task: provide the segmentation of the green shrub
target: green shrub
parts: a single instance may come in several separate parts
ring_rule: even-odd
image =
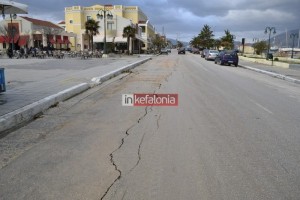
[[[279,59],[278,58],[274,58],[274,61],[279,61]]]

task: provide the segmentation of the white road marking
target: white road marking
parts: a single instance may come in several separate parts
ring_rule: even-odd
[[[268,109],[264,106],[258,103],[252,99],[249,100],[256,105],[261,108],[265,111],[271,114],[273,114],[273,112]]]

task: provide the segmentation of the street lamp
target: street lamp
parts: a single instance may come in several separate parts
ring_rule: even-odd
[[[265,33],[266,35],[269,31],[269,39],[268,48],[267,59],[268,59],[270,47],[270,39],[272,31],[273,31],[273,34],[276,34],[276,30],[275,27],[266,27],[265,29]]]
[[[292,53],[291,58],[293,58],[294,48],[294,42],[295,38],[298,38],[300,36],[296,33],[292,33],[291,35],[290,33],[290,38],[294,39],[293,40],[292,49]]]
[[[14,21],[17,17],[17,15],[15,14],[10,14],[11,24],[11,38],[12,36],[11,41],[12,51],[14,51],[14,40],[15,30],[12,23],[12,19],[14,19]]]
[[[98,12],[97,16],[98,20],[102,20],[104,17],[104,54],[108,53],[107,52],[106,45],[106,26],[107,26],[106,22],[106,18],[109,19],[113,19],[113,16],[110,10],[106,9],[104,5],[104,9],[100,9]]]
[[[11,41],[11,46],[12,52],[13,54],[14,46],[14,35],[16,30],[14,29],[12,21],[14,18],[14,21],[17,17],[17,15],[15,14],[10,14],[10,25],[11,23],[10,31],[11,39],[10,37]],[[2,15],[3,19],[5,19],[5,15],[3,11]]]

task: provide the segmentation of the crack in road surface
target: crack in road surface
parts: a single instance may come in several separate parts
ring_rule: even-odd
[[[144,115],[139,118],[135,124],[134,124],[126,130],[125,135],[126,136],[121,139],[121,143],[118,148],[113,151],[110,155],[110,161],[111,163],[114,167],[117,172],[118,170],[119,175],[107,189],[103,196],[102,196],[100,200],[103,200],[106,196],[112,187],[117,181],[121,179],[122,175],[122,172],[118,167],[115,162],[114,157],[114,153],[121,149],[124,144],[126,138],[130,135],[129,131],[141,122],[149,113],[153,111],[152,106],[146,106]],[[146,132],[143,135],[139,145],[137,155],[138,153],[138,160],[134,166],[130,169],[129,173],[130,173],[139,165],[141,158],[141,149]],[[157,120],[157,131],[159,128],[159,121],[161,116],[159,115],[158,119]],[[166,82],[168,82],[168,78],[172,75],[172,71],[165,79]],[[157,90],[158,90],[161,88],[162,84],[160,83]],[[154,96],[156,94],[156,90],[154,90],[153,92]],[[149,107],[149,112],[148,110]]]
[[[138,150],[138,160],[135,165],[135,166],[132,167],[129,172],[130,173],[138,166],[141,160],[141,147],[146,133],[145,131],[140,142]]]
[[[118,170],[119,175],[118,176],[113,182],[107,189],[103,196],[99,199],[102,200],[106,197],[106,196],[110,190],[113,185],[122,177],[122,172],[115,163],[113,154],[122,148],[123,145],[126,138],[127,137],[130,135],[129,132],[132,128],[133,128],[138,124],[146,117],[149,112],[148,111],[148,107],[149,106],[145,107],[145,114],[138,119],[137,122],[127,129],[125,133],[125,138],[124,136],[121,140],[121,143],[118,148],[113,151],[110,155],[110,161],[111,163],[114,167],[117,172]],[[144,134],[142,140],[139,146],[138,154],[138,158],[139,158],[136,164],[133,168],[133,169],[139,164],[141,156],[140,155],[140,148],[142,144],[142,143],[145,133]],[[151,110],[152,112],[152,109]]]

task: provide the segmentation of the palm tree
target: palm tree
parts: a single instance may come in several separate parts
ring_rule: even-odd
[[[85,26],[85,32],[89,37],[89,46],[91,45],[92,48],[91,48],[93,51],[93,36],[97,35],[98,33],[99,35],[99,30],[100,26],[99,25],[99,21],[95,21],[94,19],[90,19],[86,21]]]
[[[225,30],[225,37],[224,35],[221,39],[221,45],[226,49],[233,49],[234,47],[234,42],[235,36],[231,34],[229,30],[227,30],[229,29]]]
[[[129,48],[130,38],[135,38],[136,30],[136,29],[130,26],[130,25],[125,27],[124,26],[123,33],[123,37],[126,37],[127,39],[127,50],[129,56]]]

